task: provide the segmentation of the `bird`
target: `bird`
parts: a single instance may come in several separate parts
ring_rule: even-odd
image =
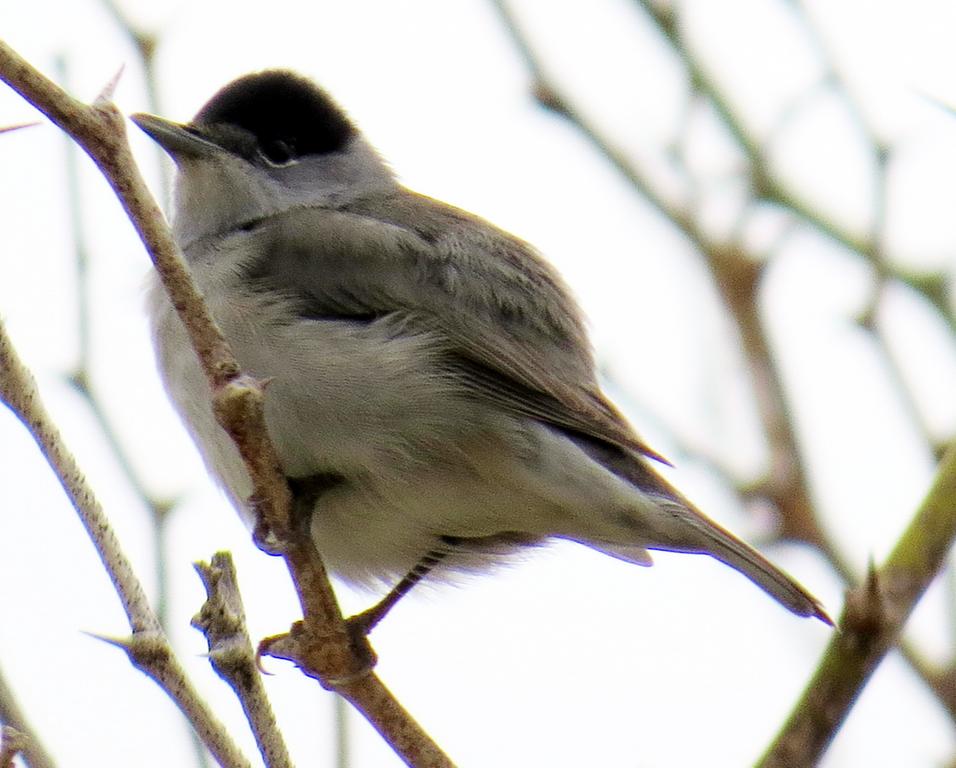
[[[819,600],[764,556],[701,512],[658,473],[665,459],[646,444],[602,391],[581,311],[558,272],[531,245],[469,212],[405,188],[344,110],[315,82],[290,70],[274,69],[246,74],[221,88],[187,124],[143,113],[131,117],[176,163],[171,216],[172,233],[207,304],[244,371],[265,381],[265,422],[305,525],[328,568],[348,583],[393,587],[364,617],[367,632],[421,579],[487,570],[526,547],[557,539],[569,540],[638,565],[650,565],[652,550],[707,555],[740,572],[792,613],[833,624]],[[180,320],[155,276],[147,300],[158,365],[165,387],[212,474],[250,525],[252,483],[235,446],[213,416],[210,388]]]

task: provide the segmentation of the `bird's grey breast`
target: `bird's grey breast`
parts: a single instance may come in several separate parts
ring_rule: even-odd
[[[307,226],[284,215],[268,218],[249,228],[196,243],[187,253],[190,266],[208,305],[244,371],[266,381],[266,419],[288,475],[296,476],[331,471],[352,477],[388,479],[448,456],[465,429],[480,429],[484,411],[461,395],[461,389],[445,369],[446,342],[426,326],[408,323],[408,309],[397,304],[384,292],[361,292],[361,285],[350,282],[363,264],[388,276],[390,254],[402,252],[401,240],[382,233],[342,232],[350,225],[340,212],[315,210],[307,218]],[[209,404],[210,392],[182,327],[160,289],[154,289],[155,329],[160,365],[169,390],[214,471],[242,498],[249,485],[226,434],[215,424]]]

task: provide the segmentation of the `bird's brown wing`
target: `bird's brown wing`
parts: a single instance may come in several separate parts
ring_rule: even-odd
[[[507,412],[534,419],[572,433],[613,446],[629,454],[639,454],[664,462],[662,457],[642,442],[598,387],[590,351],[578,309],[555,271],[527,244],[462,211],[407,191],[377,209],[374,198],[337,210],[315,208],[294,210],[259,224],[266,242],[265,256],[247,266],[250,283],[294,297],[304,317],[374,323],[387,317],[400,333],[430,333],[436,338],[437,360],[468,396],[484,400]]]

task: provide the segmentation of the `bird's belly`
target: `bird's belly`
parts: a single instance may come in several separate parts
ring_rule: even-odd
[[[518,543],[529,544],[540,538],[514,528],[515,511],[543,505],[541,500],[524,497],[518,490],[499,483],[492,483],[465,470],[444,469],[440,472],[423,471],[406,477],[401,483],[342,484],[316,500],[312,523],[313,538],[328,567],[339,576],[353,583],[366,585],[391,584],[410,571],[426,553],[442,546],[443,538],[461,539],[462,547],[444,562],[439,574],[482,569],[513,552]]]
[[[514,500],[503,484],[487,477],[489,460],[497,466],[521,449],[520,430],[509,436],[500,416],[465,396],[434,359],[436,343],[426,336],[377,334],[370,324],[320,321],[268,322],[269,308],[256,305],[256,300],[217,302],[214,295],[207,299],[244,372],[268,382],[265,388],[265,420],[287,475],[294,478],[330,472],[347,478],[349,492],[331,496],[327,522],[342,540],[342,563],[366,559],[349,553],[351,543],[366,527],[369,540],[355,549],[412,550],[404,539],[421,541],[427,526],[431,535],[484,535],[491,532],[482,519]],[[245,468],[230,438],[215,421],[208,384],[179,320],[168,306],[155,326],[159,365],[170,395],[195,440],[208,466],[246,516],[245,503],[252,490]],[[469,531],[454,530],[453,520],[473,520]],[[406,534],[395,516],[404,517],[410,526]],[[391,560],[404,562],[408,557],[395,555]]]

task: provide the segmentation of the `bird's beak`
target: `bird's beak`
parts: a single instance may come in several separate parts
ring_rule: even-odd
[[[131,115],[130,119],[176,160],[189,157],[196,158],[208,157],[223,150],[217,144],[203,137],[197,129],[189,125],[177,123],[154,115],[143,113]]]

